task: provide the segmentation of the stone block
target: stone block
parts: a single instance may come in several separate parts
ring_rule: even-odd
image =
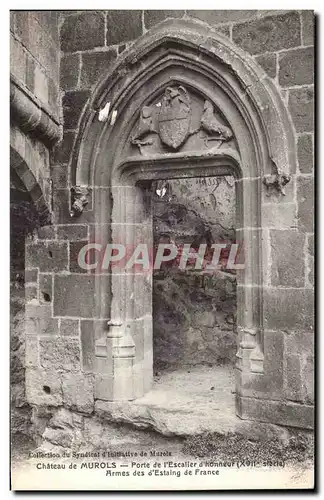
[[[66,429],[52,428],[46,428],[42,436],[43,440],[48,441],[52,444],[58,446],[66,448],[70,448],[73,442],[74,433],[72,429],[64,428]]]
[[[85,413],[92,413],[94,406],[94,396],[93,377],[90,375],[86,375],[82,373],[66,373],[62,375],[63,404],[67,406],[68,408]]]
[[[94,367],[95,343],[95,326],[93,321],[87,320],[82,320],[80,324],[81,334],[81,344],[82,356],[83,370],[92,371]]]
[[[182,18],[185,12],[184,10],[145,10],[144,13],[144,25],[146,29],[150,29],[150,28],[168,18]]]
[[[305,239],[305,235],[293,230],[271,230],[270,233],[271,255],[271,282],[272,286],[292,287],[303,287],[305,284],[305,258],[304,253]]]
[[[75,133],[71,131],[64,131],[63,139],[57,144],[55,146],[51,152],[50,159],[51,165],[56,165],[69,164],[70,156],[72,152],[75,138]],[[60,182],[55,184],[56,178],[53,176],[53,181],[56,187],[61,187],[63,188],[67,186],[67,182],[62,186]],[[64,170],[67,172],[65,177],[68,179],[68,170],[62,168],[62,172]],[[54,167],[58,169],[58,166]],[[52,172],[52,177],[54,173]]]
[[[60,67],[60,86],[62,90],[72,90],[76,88],[78,83],[79,74],[80,66],[80,54],[63,54],[61,58]]]
[[[86,91],[70,91],[65,93],[62,100],[64,125],[65,129],[74,129],[77,127],[80,117],[82,111],[84,107],[89,96],[89,93]]]
[[[64,52],[71,52],[87,50],[105,45],[105,26],[104,15],[102,12],[94,11],[83,11],[67,16],[64,20],[60,30],[61,50]]]
[[[68,270],[68,246],[67,242],[45,241],[41,241],[31,243],[26,245],[26,262],[29,267],[38,267],[41,272],[56,272]]]
[[[70,189],[53,189],[53,210],[55,223],[60,224],[64,223],[71,222],[70,209]]]
[[[288,99],[289,110],[291,114],[296,131],[297,132],[312,132],[314,129],[314,91],[312,87],[304,88],[291,90],[289,93],[289,101]]]
[[[36,285],[27,285],[25,288],[25,299],[27,303],[32,301],[36,299],[37,301],[38,297],[38,289]]]
[[[31,92],[34,92],[34,88],[35,70],[35,65],[36,63],[34,58],[32,58],[27,52],[26,57],[26,70],[25,81],[26,85]]]
[[[299,171],[302,173],[309,173],[313,172],[314,159],[313,144],[313,140],[312,135],[306,134],[299,136],[298,141],[298,159]]]
[[[272,79],[276,77],[277,67],[277,59],[276,54],[265,54],[259,56],[255,58],[256,61]]]
[[[26,336],[25,351],[25,363],[26,367],[38,367],[39,363],[38,362],[38,341],[37,336],[28,335],[30,336]]]
[[[62,336],[79,337],[79,320],[61,318],[60,321],[60,333]]]
[[[314,229],[314,214],[315,210],[314,189],[314,181],[313,177],[299,177],[297,184],[298,215],[298,230],[305,232],[313,233]]]
[[[48,79],[46,74],[42,67],[38,64],[35,64],[34,73],[34,93],[37,98],[41,101],[46,104],[48,104]]]
[[[55,368],[51,366],[51,370],[47,370],[30,368],[26,368],[26,396],[27,400],[30,404],[42,406],[58,406],[62,405],[62,388],[60,376]]]
[[[80,368],[80,349],[79,340],[69,338],[57,337],[53,339],[40,339],[39,343],[40,355],[40,364],[45,369],[50,369],[70,371],[78,371]]]
[[[240,21],[248,19],[254,16],[254,15],[260,11],[252,10],[215,10],[186,10],[186,14],[194,18],[200,19],[200,20],[212,25],[220,23],[224,23],[231,22]]]
[[[242,419],[250,419],[265,422],[269,422],[273,424],[310,429],[314,429],[314,406],[298,404],[292,402],[276,401],[236,396],[236,406],[238,414]]]
[[[108,376],[103,375],[99,374],[95,375],[94,395],[95,399],[98,399],[108,401],[113,401],[114,399],[114,393],[113,389],[114,377],[108,375]]]
[[[39,305],[36,301],[36,304],[31,304],[33,303],[26,304],[26,334],[51,335],[58,335],[58,320],[52,317],[52,313],[51,304],[46,303]]]
[[[37,229],[37,238],[40,239],[47,239],[52,240],[56,238],[56,234],[55,233],[56,231],[54,226],[42,226]]]
[[[314,36],[315,20],[314,11],[310,10],[303,10],[301,14],[302,26],[302,41],[303,45],[314,45]]]
[[[55,190],[59,188],[66,188],[68,185],[68,180],[69,172],[66,166],[64,165],[59,165],[51,167],[51,177],[53,184],[53,189]]]
[[[39,299],[41,303],[47,303],[52,301],[52,275],[50,274],[39,274]]]
[[[314,302],[313,291],[309,289],[296,289],[264,288],[263,295],[264,325],[266,329],[278,330],[290,332],[298,329],[312,331],[314,322]]]
[[[38,269],[26,269],[25,272],[25,283],[37,283],[38,279]]]
[[[238,45],[251,54],[262,54],[260,53],[275,51],[287,48],[298,47],[301,43],[301,30],[299,14],[296,12],[289,12],[278,15],[265,17],[239,24],[233,25],[233,42]]]
[[[59,225],[57,228],[57,236],[59,240],[66,240],[73,241],[86,240],[82,242],[85,244],[87,242],[88,230],[88,226],[84,224],[71,224],[69,225]]]
[[[299,356],[290,354],[286,356],[286,380],[287,380],[285,394],[287,399],[293,401],[302,402],[303,401],[302,392],[302,387],[303,385],[301,375],[301,361]]]
[[[22,44],[17,41],[13,36],[10,36],[10,70],[12,74],[22,82],[25,83],[26,74],[27,66],[27,58],[26,53],[23,48]]]
[[[263,203],[262,206],[262,227],[267,228],[276,228],[285,229],[296,228],[297,226],[296,211],[297,213],[296,204],[294,203],[286,203],[282,204],[274,203]]]
[[[109,285],[110,281],[110,276],[100,276],[81,274],[74,274],[66,276],[55,276],[54,283],[54,314],[57,316],[65,316],[86,318],[103,317],[108,318],[108,307],[110,303]],[[74,299],[78,296],[78,300]]]
[[[59,121],[60,113],[60,108],[59,89],[59,85],[58,81],[54,80],[55,79],[49,77],[48,80],[48,103],[53,113],[57,120],[58,121]]]
[[[302,48],[285,52],[279,54],[279,84],[283,87],[290,87],[296,85],[312,84],[314,77],[314,50],[311,46],[307,48]]]
[[[69,243],[70,253],[70,272],[75,273],[82,273],[87,274],[87,269],[83,269],[78,263],[78,257],[81,250],[88,242],[89,241],[79,241],[77,242],[71,242]],[[87,258],[87,263],[92,263],[92,259],[88,260],[90,254],[91,256],[91,252],[89,252]],[[92,272],[96,273],[96,269]]]
[[[306,403],[314,403],[314,333],[309,331],[300,331],[298,332],[293,332],[285,336],[285,341],[284,358],[286,363],[285,384],[285,392],[287,399],[294,401],[298,401]]]
[[[138,10],[111,10],[106,13],[107,18],[106,45],[115,45],[124,42],[134,40],[142,34],[142,11]]]
[[[82,61],[80,81],[80,86],[83,88],[88,88],[95,84],[97,84],[103,77],[108,75],[112,64],[115,60],[117,56],[116,49],[111,49],[106,51],[98,52],[86,53],[82,54]]]

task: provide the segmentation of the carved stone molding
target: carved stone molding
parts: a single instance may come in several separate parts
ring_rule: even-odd
[[[17,124],[21,130],[28,134],[34,135],[48,147],[52,147],[55,143],[61,139],[61,127],[49,110],[44,107],[38,100],[18,79],[11,75],[10,82],[10,103],[11,117]]]
[[[85,206],[89,203],[88,197],[89,193],[89,191],[88,187],[82,186],[75,186],[71,188],[71,216],[74,217],[81,215]]]
[[[286,174],[281,174],[277,173],[264,177],[263,181],[268,191],[267,195],[270,196],[271,192],[276,191],[281,194],[284,195],[286,194],[284,188],[286,184],[290,181],[290,176]]]

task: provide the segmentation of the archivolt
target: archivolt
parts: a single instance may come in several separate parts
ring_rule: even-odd
[[[257,171],[249,171],[249,157],[242,161],[250,177],[278,173],[292,174],[295,170],[295,152],[293,131],[290,118],[278,90],[269,78],[250,56],[236,46],[228,39],[193,21],[179,20],[169,20],[159,25],[142,37],[126,51],[122,55],[105,79],[98,84],[91,99],[83,113],[71,161],[71,179],[74,184],[80,185],[107,184],[104,172],[113,172],[122,161],[122,149],[131,127],[137,118],[141,106],[173,81],[184,83],[211,99],[210,88],[220,89],[218,102],[214,101],[226,115],[229,104],[238,111],[246,130],[242,137],[250,136],[250,148],[254,149],[255,162]],[[110,123],[110,119],[103,123],[98,121],[98,113],[105,105],[110,101],[110,110],[118,110],[118,116],[114,127]],[[232,122],[233,128],[237,127],[237,136],[243,127]]]

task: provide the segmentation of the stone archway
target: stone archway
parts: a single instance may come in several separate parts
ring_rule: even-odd
[[[117,242],[131,245],[143,240],[149,245],[152,238],[150,209],[144,195],[146,183],[156,179],[233,174],[236,180],[237,238],[244,241],[246,267],[238,276],[238,323],[239,341],[237,355],[237,413],[243,418],[258,418],[264,399],[272,400],[275,391],[271,382],[275,368],[274,358],[284,356],[280,345],[267,349],[267,335],[264,328],[264,293],[267,282],[267,248],[263,241],[264,221],[270,217],[271,205],[265,198],[269,187],[278,193],[278,204],[285,184],[295,172],[295,144],[289,117],[279,94],[270,80],[251,57],[236,47],[227,39],[193,22],[181,21],[163,23],[135,43],[124,55],[110,75],[98,85],[91,101],[84,112],[72,159],[71,181],[91,198],[95,221],[93,237],[103,243]],[[110,275],[95,274],[97,297],[104,295],[110,297],[100,305],[101,317],[109,318],[109,331],[101,335],[95,332],[95,398],[109,401],[134,399],[142,395],[150,388],[152,377],[152,324],[150,276],[112,271]],[[177,93],[184,88],[191,119],[183,138],[173,139],[180,131],[161,124],[160,112],[167,94]],[[210,130],[205,129],[205,137],[215,139],[217,144],[199,139],[204,111],[209,111]],[[109,105],[110,112],[105,122],[98,121],[98,112]],[[213,123],[218,123],[221,133],[213,130]],[[271,227],[277,227],[275,217]]]

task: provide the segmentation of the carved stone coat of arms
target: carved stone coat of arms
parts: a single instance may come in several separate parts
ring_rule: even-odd
[[[166,88],[165,93],[162,100],[160,112],[158,118],[158,124],[160,137],[163,143],[172,148],[177,149],[184,143],[188,136],[190,128],[191,111],[190,98],[185,88],[181,86],[175,88],[170,87]]]

